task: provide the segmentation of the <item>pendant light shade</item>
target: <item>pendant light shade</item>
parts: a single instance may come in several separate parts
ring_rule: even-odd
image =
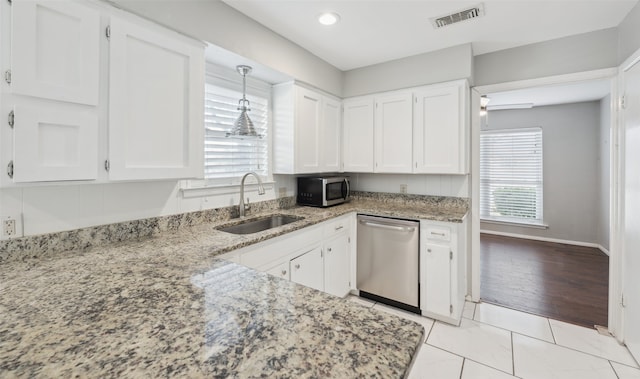
[[[242,111],[234,123],[233,129],[227,135],[227,137],[261,137],[256,131],[252,122],[248,114],[250,110],[250,103],[246,98],[246,75],[250,73],[252,69],[250,66],[240,65],[235,68],[243,77],[243,97],[239,101],[237,110]]]

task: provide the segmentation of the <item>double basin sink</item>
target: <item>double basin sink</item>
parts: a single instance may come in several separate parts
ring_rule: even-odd
[[[231,225],[228,225],[216,228],[217,230],[234,234],[250,234],[263,231],[288,224],[303,219],[303,217],[299,217],[286,215],[273,215],[256,219],[248,220],[241,220]]]

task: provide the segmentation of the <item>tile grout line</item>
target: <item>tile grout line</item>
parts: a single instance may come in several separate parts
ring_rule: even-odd
[[[461,355],[457,353],[447,350],[438,346],[432,345],[428,343],[424,343],[428,346],[439,350],[450,354],[461,358],[464,360],[468,360],[489,368],[509,375],[514,376],[503,370],[475,360]]]
[[[463,360],[460,371],[459,378],[460,379],[462,379],[462,376],[464,371],[464,367],[467,360],[467,358],[463,358]]]
[[[608,362],[613,371],[615,376],[616,376],[616,378],[620,379],[620,377],[615,369],[615,368],[610,360]]]
[[[566,349],[571,351],[580,353],[607,361],[615,362],[615,363],[619,364],[632,368],[639,369],[626,364],[622,363],[615,360],[611,359],[591,353],[580,350],[560,344],[553,344],[560,348]],[[524,337],[538,340],[539,341],[551,344],[550,342],[538,339],[516,332],[511,332],[521,336]]]
[[[473,319],[472,321],[488,326],[502,330],[519,334],[526,337],[545,342],[550,343],[552,342],[550,342],[538,337],[532,336],[508,329],[504,327],[498,326],[482,321]],[[552,335],[553,337],[553,333],[552,331]],[[555,342],[555,337],[554,340]]]
[[[514,332],[512,330],[510,333],[511,348],[512,356],[512,375],[515,376],[515,353],[513,337]]]
[[[550,318],[547,318],[547,324],[549,325],[549,329],[551,330],[552,337],[554,342],[553,343],[557,345],[557,341],[555,337],[555,332],[554,334],[553,328],[550,321]]]
[[[437,321],[434,320],[430,328],[429,327],[429,332],[427,333],[425,337],[425,341],[424,344],[427,344],[427,341],[435,326],[437,322]],[[432,346],[434,345],[429,345]]]

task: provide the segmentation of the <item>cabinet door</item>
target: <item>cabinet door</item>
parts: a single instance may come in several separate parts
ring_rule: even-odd
[[[402,93],[400,94],[391,94],[376,98],[375,135],[375,172],[392,173],[408,173],[412,171],[411,162],[412,164],[412,93]]]
[[[465,169],[463,154],[465,149],[464,132],[465,121],[462,100],[464,96],[462,84],[453,84],[448,86],[440,86],[422,90],[416,93],[416,101],[414,117],[414,144],[413,148],[414,160],[414,172],[421,173],[448,174],[463,174]]]
[[[322,171],[327,172],[337,172],[341,170],[341,153],[342,149],[341,144],[341,106],[340,102],[324,97],[322,105],[322,135],[323,135],[321,148],[322,150]]]
[[[97,105],[99,78],[100,17],[98,12],[77,2],[65,1],[13,1],[12,6],[12,26],[11,63],[12,79],[11,88],[14,93],[90,105]]]
[[[296,173],[310,173],[319,172],[321,165],[320,149],[321,143],[321,111],[322,95],[298,86],[296,93],[296,105],[295,109],[296,117],[295,129],[296,139],[295,145],[296,157]]]
[[[173,32],[146,27],[113,17],[111,23],[109,135],[110,180],[168,179],[198,177],[203,177],[204,52],[202,47],[185,41]]]
[[[322,249],[317,247],[290,261],[290,265],[291,281],[295,282],[308,287],[323,291],[323,268]]]
[[[451,300],[451,258],[450,247],[446,245],[442,245],[426,243],[421,256],[421,309],[430,313],[449,317],[452,303]]]
[[[98,120],[96,115],[84,110],[69,110],[65,108],[17,106],[13,109],[15,114],[14,139],[14,182],[32,182],[70,180],[97,180],[98,164]]]
[[[347,233],[342,233],[324,244],[324,288],[327,293],[340,297],[346,296],[350,290],[350,265],[349,242]]]
[[[290,280],[289,267],[289,262],[285,262],[283,263],[278,265],[266,271],[269,274],[286,280]]]
[[[344,172],[373,172],[374,160],[374,102],[373,98],[361,98],[357,99],[345,100],[343,104],[344,109],[343,120],[343,146]]]

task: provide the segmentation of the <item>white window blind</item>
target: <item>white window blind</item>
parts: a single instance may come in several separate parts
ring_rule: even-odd
[[[480,219],[510,222],[537,224],[543,224],[543,165],[542,128],[529,128],[525,129],[486,131],[481,132],[480,141]]]
[[[236,119],[241,112],[237,110],[238,100],[242,98],[241,86],[238,91],[217,85],[206,83],[205,88],[205,179],[221,182],[237,183],[238,179],[249,171],[253,171],[263,177],[268,177],[269,173],[268,133],[269,113],[269,98],[247,94],[251,109],[249,116],[261,138],[249,138],[229,137],[225,134],[231,130]]]

